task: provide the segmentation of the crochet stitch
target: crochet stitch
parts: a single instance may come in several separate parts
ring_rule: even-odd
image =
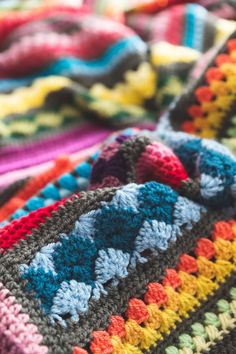
[[[235,111],[234,82],[235,78],[236,8],[233,1],[203,0],[193,2],[182,0],[144,0],[124,2],[91,0],[62,3],[58,0],[5,0],[0,3],[0,314],[0,354],[235,354],[236,315],[236,227],[235,210],[236,202]]]
[[[234,222],[217,221],[218,216],[212,212],[206,216],[206,209],[182,196],[169,187],[153,182],[147,182],[143,185],[132,184],[116,189],[112,188],[90,192],[65,203],[65,208],[55,210],[51,217],[54,221],[44,228],[40,224],[46,219],[35,219],[37,212],[34,217],[36,223],[32,224],[33,214],[19,220],[16,235],[22,234],[21,238],[26,238],[28,251],[31,243],[34,250],[27,265],[19,243],[19,251],[13,266],[11,254],[7,249],[15,239],[14,233],[9,233],[12,225],[6,226],[1,237],[5,251],[3,258],[3,267],[7,268],[10,261],[17,274],[19,287],[16,293],[26,296],[29,291],[37,300],[33,306],[47,314],[52,321],[51,328],[56,328],[62,335],[64,326],[74,326],[73,321],[81,323],[76,329],[76,344],[87,343],[90,337],[85,337],[83,323],[91,311],[89,305],[92,300],[94,315],[97,323],[108,316],[109,312],[105,315],[105,302],[111,301],[110,306],[116,306],[113,311],[121,313],[126,311],[127,302],[114,302],[112,294],[118,286],[121,297],[123,286],[136,275],[145,274],[141,283],[145,282],[147,288],[160,277],[164,269],[176,267],[181,272],[196,273],[203,259],[197,263],[192,257],[187,255],[195,247],[197,256],[204,257],[204,250],[210,249],[206,261],[221,250],[226,253],[216,266],[218,281],[222,282],[233,269],[229,261],[232,253],[228,250],[230,240],[234,240],[233,231]],[[151,330],[149,344],[142,344],[139,350],[151,348],[159,337]],[[133,282],[129,298],[143,296],[143,291],[138,289]],[[68,223],[62,225],[55,213],[63,213],[63,220],[67,220],[66,212],[74,226],[68,228]],[[100,158],[108,161],[115,154],[106,148]],[[143,143],[148,143],[148,138],[130,138],[124,138],[124,145],[133,140],[138,139]],[[97,333],[97,342],[92,342],[90,348],[95,354],[101,332]],[[148,319],[145,314],[142,321],[135,317],[127,310],[131,319],[139,324]],[[206,280],[208,292],[212,293],[217,286]],[[56,223],[60,229],[57,234],[50,236],[50,226],[55,230]],[[45,235],[38,245],[38,226]],[[72,341],[67,339],[65,344],[67,349],[73,351]],[[163,252],[167,254],[165,263],[161,266],[159,262]],[[202,228],[207,226],[208,232],[204,232],[206,238],[201,239]],[[127,344],[111,340],[113,347]],[[47,344],[53,350],[57,350],[59,354],[61,349],[52,344]],[[73,297],[75,302],[66,302],[66,296]],[[213,218],[211,223],[205,224],[202,220],[209,220],[210,214]],[[148,301],[153,297],[152,292],[144,298]],[[82,204],[88,204],[88,209],[81,210]],[[134,339],[126,345],[136,346]],[[55,321],[60,323],[62,327],[52,325]],[[106,220],[113,218],[108,228]],[[168,298],[173,295],[167,287]],[[67,251],[70,256],[65,264]],[[213,243],[207,244],[211,238],[213,236]],[[94,168],[94,172],[99,164],[99,159]],[[180,272],[181,282],[185,279]],[[72,217],[71,210],[77,210]],[[178,258],[172,258],[173,251]],[[189,311],[192,307],[189,297]],[[172,315],[173,324],[177,319]],[[93,199],[98,195],[98,203]],[[28,222],[32,230],[28,231]],[[41,330],[45,325],[38,325]],[[138,343],[143,343],[140,336]],[[95,210],[93,204],[98,204]],[[166,297],[163,292],[163,302]],[[163,281],[164,286],[169,282]],[[210,236],[213,227],[214,233]],[[22,283],[23,278],[27,283]],[[9,289],[14,292],[14,287]],[[36,301],[30,296],[31,301]],[[117,141],[123,142],[117,137]],[[184,174],[184,180],[188,175]],[[202,283],[205,280],[200,277]],[[97,308],[96,303],[100,304]]]
[[[198,80],[194,84],[191,90],[180,98],[178,102],[171,111],[168,118],[175,129],[179,129],[203,137],[218,139],[233,147],[234,137],[234,78],[234,64],[233,60],[235,41],[235,31],[226,41],[211,61]]]

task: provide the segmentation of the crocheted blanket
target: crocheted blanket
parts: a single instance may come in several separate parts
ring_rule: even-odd
[[[4,1],[0,5],[0,278],[0,354],[234,354],[236,342],[236,130],[236,6],[234,1],[207,0],[195,1],[159,0],[119,2],[95,1],[62,2],[58,1]]]

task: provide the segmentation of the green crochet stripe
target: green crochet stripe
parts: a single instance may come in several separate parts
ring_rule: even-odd
[[[213,312],[207,312],[204,314],[204,318],[203,322],[196,322],[191,325],[190,333],[184,333],[179,336],[178,341],[178,346],[170,346],[165,349],[165,354],[185,354],[202,353],[209,350],[209,348],[215,345],[218,341],[222,340],[222,337],[229,333],[232,329],[236,328],[236,286],[229,291],[231,300],[230,302],[225,299],[221,299],[216,302],[217,311]]]
[[[67,126],[77,121],[81,121],[81,119],[79,111],[73,108],[68,106],[63,106],[58,111],[46,110],[41,110],[34,112],[29,112],[25,114],[17,116],[15,119],[8,119],[8,117],[0,122],[0,137],[9,139],[10,138],[18,138],[31,136],[32,134],[36,135],[42,132]]]

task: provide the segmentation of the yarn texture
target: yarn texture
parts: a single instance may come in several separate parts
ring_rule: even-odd
[[[0,316],[0,354],[235,354],[236,336],[236,176],[236,6],[234,1],[206,0],[195,1],[167,0],[112,1],[2,0],[0,4]]]

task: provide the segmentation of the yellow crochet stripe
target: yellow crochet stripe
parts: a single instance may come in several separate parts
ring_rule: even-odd
[[[193,275],[180,271],[178,273],[182,282],[181,286],[176,290],[170,287],[165,287],[168,297],[168,301],[162,310],[155,303],[147,305],[149,316],[148,320],[140,325],[133,320],[128,319],[125,324],[126,334],[124,340],[117,336],[112,336],[111,340],[114,349],[112,354],[139,354],[148,349],[158,341],[163,339],[163,335],[169,334],[171,330],[176,327],[176,323],[181,321],[185,318],[189,317],[189,312],[195,309],[201,305],[201,300],[205,300],[216,291],[219,287],[236,268],[236,239],[232,241],[228,241],[221,239],[217,239],[214,243],[216,253],[214,262],[211,261],[204,257],[197,257],[198,271],[198,275]]]
[[[181,46],[172,45],[172,44],[165,42],[160,42],[156,44],[154,44],[151,48],[151,60],[152,64],[158,67],[163,65],[164,66],[179,62],[185,63],[189,63],[197,61],[200,57],[201,54],[197,50]]]
[[[158,101],[158,103],[160,107],[162,103],[165,96],[168,95],[175,97],[179,95],[183,92],[184,85],[178,77],[173,75],[172,77],[171,75],[168,81],[164,86],[163,88],[157,90],[156,99],[157,103]]]
[[[174,45],[164,42],[160,42],[152,45],[150,58],[153,65],[158,69],[158,67],[163,66],[170,65],[176,63],[183,63],[188,64],[195,63],[200,57],[200,52],[190,48],[179,46]],[[169,102],[169,98],[166,104],[164,99],[170,97],[175,97],[179,95],[183,92],[184,85],[183,81],[178,77],[178,73],[170,75],[169,74],[169,78],[164,85],[160,84],[157,89],[156,94],[155,100],[158,105],[158,107],[162,107]]]
[[[225,75],[226,81],[218,81],[214,80],[208,85],[216,97],[213,101],[207,102],[202,102],[201,106],[204,113],[204,117],[196,117],[194,120],[194,126],[201,130],[197,135],[204,138],[212,138],[216,137],[219,129],[221,127],[227,113],[231,107],[236,98],[236,65],[233,63],[223,63],[218,69]],[[235,50],[230,56],[236,56]]]
[[[222,139],[221,142],[225,145],[235,154],[236,154],[236,138],[224,138],[226,139]]]
[[[219,19],[217,22],[216,26],[216,30],[215,43],[216,44],[222,41],[228,36],[233,33],[236,29],[236,22],[234,21],[227,20],[223,19]]]
[[[132,105],[123,106],[123,107],[119,104],[108,99],[107,100],[103,99],[99,99],[89,103],[87,105],[88,108],[106,119],[112,119],[116,114],[118,115],[125,110],[127,114],[133,115],[137,117],[141,117],[145,114],[145,110],[142,108],[138,106]]]
[[[155,97],[157,91],[158,79],[157,71],[154,67],[180,62],[188,63],[196,61],[200,56],[200,53],[195,50],[188,48],[176,46],[163,42],[152,46],[150,55],[151,63],[145,62],[139,65],[138,70],[129,71],[125,74],[124,81],[116,84],[113,88],[109,88],[102,84],[96,84],[89,90],[92,96],[98,99],[98,101],[94,103],[92,108],[99,111],[112,112],[113,115],[117,113],[120,106],[117,107],[116,104],[120,105],[129,109],[130,113],[137,114],[143,114],[144,110],[140,111],[146,100],[150,99]],[[178,79],[173,78],[173,82],[166,88],[166,92],[160,92],[160,97],[156,98],[158,103],[164,94],[169,94],[178,95],[182,92],[183,86],[180,82],[177,82]]]
[[[1,106],[0,114],[0,118],[3,118],[9,115],[16,114],[21,114],[25,113],[31,109],[36,109],[42,106],[47,96],[50,92],[57,91],[65,87],[70,86],[71,82],[69,79],[62,77],[50,76],[50,77],[38,79],[34,81],[33,85],[29,87],[25,87],[17,89],[10,94],[0,94],[0,108]]]
[[[149,63],[145,62],[139,65],[138,70],[130,71],[126,71],[124,82],[118,83],[112,88],[108,88],[102,84],[96,84],[90,89],[90,93],[96,98],[101,99],[105,101],[111,101],[118,104],[131,107],[138,106],[142,106],[146,100],[152,98],[154,95],[156,90],[157,78],[155,71]]]
[[[52,129],[61,127],[68,119],[72,119],[79,120],[80,118],[79,112],[71,107],[64,106],[59,112],[53,112],[48,111],[42,112],[37,113],[34,119],[31,121],[24,119],[24,115],[19,117],[8,125],[4,120],[0,121],[0,136],[4,138],[9,138],[15,135],[25,136],[29,136],[38,132],[42,128]]]

